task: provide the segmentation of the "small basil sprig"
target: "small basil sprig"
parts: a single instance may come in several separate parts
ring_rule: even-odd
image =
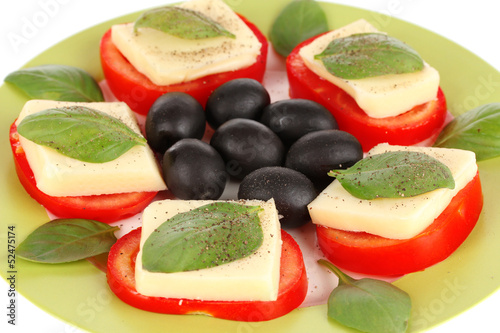
[[[208,17],[199,12],[189,9],[172,6],[164,7],[153,9],[142,14],[134,23],[134,30],[137,34],[139,28],[146,27],[158,30],[183,39],[203,39],[223,36],[233,38],[236,36],[228,31],[222,26]]]
[[[443,130],[438,137],[434,145],[435,147],[454,148],[473,151],[476,155],[476,160],[481,161],[500,156],[500,103],[489,103],[470,110],[454,118]]]
[[[46,263],[61,263],[75,261],[95,256],[109,251],[112,245],[116,242],[116,238],[114,234],[120,228],[110,226],[107,224],[92,220],[80,219],[56,219],[41,226],[35,230],[22,242],[16,247],[16,255],[21,258],[31,261]]]
[[[452,173],[448,167],[438,160],[424,153],[412,151],[396,151],[378,154],[370,156],[359,161],[351,167],[345,170],[332,170],[329,175],[336,178],[349,193],[358,198],[368,200],[382,197],[385,198],[393,198],[410,197],[418,195],[440,188],[448,188],[453,189],[455,185]]]
[[[60,153],[83,162],[102,163],[114,160],[136,145],[145,145],[146,139],[134,131],[118,119],[98,110],[81,106],[71,106],[44,110],[27,116],[20,122],[17,128],[20,135],[38,144],[56,149]]]
[[[259,206],[250,206],[236,203],[224,202],[214,202],[186,212],[175,215],[159,226],[147,239],[143,247],[142,261],[144,269],[154,272],[164,272],[168,273],[194,270],[217,266],[243,258],[253,253],[263,244],[263,234],[258,213],[263,209]]]
[[[325,12],[317,2],[310,0],[296,0],[289,3],[280,13],[273,23],[270,31],[269,38],[276,52],[281,55],[286,56],[300,43],[312,37],[328,31],[328,21]]]
[[[97,102],[104,101],[102,92],[98,84],[90,74],[80,68],[64,65],[48,64],[19,70],[10,74],[5,78],[5,82],[12,84],[21,90],[33,99],[38,99],[79,102]]]
[[[369,278],[365,278],[357,280],[352,278],[344,273],[328,261],[321,259],[317,262],[326,267],[336,274],[339,279],[339,284],[332,292],[329,297],[327,306],[328,316],[341,324],[364,332],[381,333],[401,333],[407,330],[411,309],[411,298],[406,292],[387,282]]]
[[[410,47],[397,39],[382,33],[361,33],[351,35],[343,38],[339,38],[332,40],[323,52],[315,56],[315,59],[321,60],[325,67],[331,74],[344,79],[359,79],[390,74],[412,73],[423,69],[424,63],[422,59],[418,53]]]

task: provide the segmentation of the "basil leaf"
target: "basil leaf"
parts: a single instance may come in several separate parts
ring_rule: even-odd
[[[201,13],[193,10],[171,6],[167,6],[151,10],[144,13],[137,19],[134,25],[134,30],[137,34],[138,29],[142,27],[146,27],[158,30],[183,39],[203,39],[223,36],[232,38],[236,37],[219,24]]]
[[[16,247],[16,255],[27,260],[46,263],[61,263],[75,261],[91,257],[108,252],[112,245],[116,242],[116,238],[114,234],[119,228],[110,226],[107,224],[92,220],[80,219],[56,219],[41,226],[34,231],[22,242]]]
[[[490,103],[478,107],[462,114],[453,119],[443,130],[439,135],[434,145],[435,147],[454,148],[473,151],[476,155],[476,160],[479,161],[485,160],[500,156],[500,103]]]
[[[202,206],[187,212],[178,214],[169,219],[161,225],[149,236],[144,245],[142,259],[144,268],[153,272],[164,272],[168,273],[194,270],[218,266],[248,256],[260,247],[263,241],[263,234],[258,213],[263,209],[259,206],[250,206],[234,203],[218,202]]]
[[[289,3],[280,13],[273,23],[270,30],[269,38],[276,52],[281,55],[288,56],[291,52],[299,43],[329,30],[327,18],[325,12],[317,2],[310,0],[296,0]]]
[[[328,316],[333,319],[346,326],[365,332],[401,333],[407,331],[411,310],[411,298],[406,292],[387,282],[369,278],[365,278],[357,280],[352,278],[345,274],[332,264],[326,260],[320,259],[318,262],[328,268],[338,276],[339,280],[339,284],[332,292],[329,297],[327,306]]]
[[[452,173],[447,166],[436,159],[424,153],[409,151],[397,151],[373,155],[359,161],[351,167],[345,170],[332,170],[329,175],[336,178],[349,193],[358,198],[370,200],[381,197],[390,198],[410,197],[425,193],[440,188],[448,188],[453,189],[455,185]]]
[[[18,70],[10,74],[5,78],[5,82],[11,83],[26,93],[31,99],[38,99],[79,102],[97,102],[104,101],[102,92],[97,82],[85,71],[76,67],[65,65],[56,65],[50,64]]]
[[[424,63],[418,53],[406,44],[394,38],[381,33],[360,33],[341,38],[333,39],[323,52],[315,56],[315,59],[320,59],[326,68],[331,74],[344,79],[359,79],[390,74],[412,73],[423,69]]]
[[[85,162],[102,163],[114,160],[136,145],[145,145],[146,140],[118,119],[100,111],[81,106],[66,107],[49,109],[26,116],[20,123],[17,129],[20,135],[38,144],[52,148],[67,156]]]

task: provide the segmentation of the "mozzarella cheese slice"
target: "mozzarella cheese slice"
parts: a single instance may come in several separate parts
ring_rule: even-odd
[[[141,238],[141,249],[137,257],[135,271],[136,288],[139,293],[149,296],[158,296],[172,298],[230,301],[272,301],[277,299],[279,286],[281,248],[281,239],[280,226],[274,200],[266,201],[268,202],[253,200],[240,202],[249,205],[260,205],[264,210],[260,215],[261,224],[264,235],[262,246],[250,256],[225,264],[215,267],[192,271],[169,273],[150,272],[142,268],[142,246],[153,231],[166,220],[179,213],[185,212],[214,201],[198,200],[189,201],[175,200],[167,200],[154,202],[147,207],[143,214],[143,222]]]
[[[316,74],[342,89],[352,97],[366,114],[374,118],[382,118],[396,116],[406,112],[416,106],[427,102],[436,98],[439,85],[439,72],[424,61],[424,69],[415,73],[393,74],[354,80],[348,80],[337,77],[331,74],[319,59],[314,59],[315,55],[320,54],[332,40],[349,36],[358,33],[378,32],[376,28],[363,19],[354,22],[342,28],[332,31],[321,36],[302,48],[299,53],[307,67]]]
[[[164,182],[153,152],[148,146],[135,146],[121,156],[112,161],[104,163],[93,163],[83,162],[66,156],[49,147],[41,146],[21,136],[19,139],[35,178],[39,189],[46,194],[52,196],[81,196],[132,192],[155,191],[165,190],[166,186]],[[137,124],[134,114],[124,102],[114,102],[110,103],[104,102],[86,103],[64,102],[44,100],[31,100],[25,104],[16,122],[18,124],[28,115],[51,108],[79,105],[95,109],[111,115],[119,119],[135,131],[140,134],[140,130]]]
[[[237,70],[254,64],[260,52],[261,44],[248,26],[221,0],[193,0],[181,4],[178,6],[200,12],[220,24],[227,30],[236,36],[236,38],[222,37],[194,40],[184,39],[150,28],[140,28],[137,34],[133,32],[133,23],[116,25],[112,27],[112,41],[119,50],[137,70],[145,75],[156,85],[168,85],[197,79],[212,74]]]
[[[312,222],[316,224],[343,230],[365,232],[391,239],[407,239],[416,236],[431,224],[449,204],[454,196],[474,178],[478,170],[474,152],[456,149],[420,147],[393,146],[386,144],[381,144],[370,150],[369,155],[373,155],[391,151],[402,151],[407,150],[425,153],[437,159],[448,166],[453,175],[455,182],[455,189],[439,189],[413,197],[403,198],[379,198],[372,200],[364,200],[354,197],[343,188],[339,181],[335,180],[314,200],[308,206]]]

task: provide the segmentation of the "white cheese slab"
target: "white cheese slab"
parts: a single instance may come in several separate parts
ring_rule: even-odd
[[[438,91],[440,77],[438,71],[425,62],[423,70],[414,73],[394,74],[351,80],[339,78],[330,73],[319,59],[314,59],[315,55],[320,54],[332,40],[349,36],[358,33],[365,33],[378,32],[378,30],[365,20],[361,19],[341,28],[329,32],[319,37],[301,49],[299,53],[307,67],[316,74],[342,89],[352,97],[366,114],[374,118],[382,118],[396,116],[406,112],[416,106],[435,99]]]
[[[21,136],[20,142],[34,175],[39,189],[50,196],[80,196],[149,191],[160,191],[166,189],[158,164],[152,151],[147,145],[141,146],[135,146],[115,160],[104,163],[93,163],[83,162],[66,156],[49,147],[41,146]],[[45,100],[30,100],[24,106],[17,120],[17,125],[28,115],[51,108],[63,107],[79,105],[95,109],[111,115],[119,119],[136,132],[140,134],[140,130],[138,126],[133,113],[124,102],[104,102],[86,103],[64,102]]]
[[[254,64],[260,52],[261,44],[251,30],[237,15],[230,7],[220,0],[194,0],[183,3],[177,6],[200,12],[222,26],[237,37],[233,39],[225,36],[194,40],[180,38],[151,28],[140,28],[137,34],[133,31],[133,23],[114,25],[112,29],[112,41],[118,49],[137,70],[145,75],[154,83],[158,85],[168,85],[197,79],[212,74],[237,70]]]
[[[264,237],[262,246],[254,253],[248,257],[215,267],[193,271],[169,273],[150,272],[142,268],[142,247],[146,240],[153,231],[166,220],[179,213],[187,211],[212,202],[204,200],[198,201],[167,200],[154,202],[144,210],[141,240],[141,249],[137,257],[135,272],[136,288],[139,293],[150,296],[158,296],[170,298],[231,301],[271,301],[277,299],[279,284],[281,249],[281,239],[280,226],[274,200],[266,201],[268,202],[252,200],[239,202],[249,205],[259,205],[265,210],[260,215]]]

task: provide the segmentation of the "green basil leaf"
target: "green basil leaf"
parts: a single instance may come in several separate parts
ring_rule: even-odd
[[[350,277],[326,260],[320,259],[318,262],[333,271],[339,278],[339,284],[332,292],[329,297],[327,307],[327,312],[329,317],[337,321],[343,325],[365,332],[401,333],[407,331],[411,310],[411,298],[406,292],[385,281],[367,278],[357,280]]]
[[[142,27],[146,27],[158,30],[183,39],[203,39],[223,36],[233,38],[236,36],[228,31],[222,26],[208,17],[199,12],[193,10],[171,6],[164,7],[153,9],[142,14],[136,21],[134,25],[134,30],[137,34],[138,29]]]
[[[164,272],[168,273],[194,270],[218,266],[227,263],[246,257],[253,253],[263,244],[263,234],[258,213],[263,209],[259,206],[249,206],[241,204],[225,202],[218,202],[202,206],[187,212],[178,214],[169,219],[161,225],[149,236],[144,245],[142,259],[144,268],[153,272]]]
[[[320,59],[326,68],[331,74],[344,79],[359,79],[390,74],[412,73],[423,69],[424,63],[422,59],[416,51],[404,43],[394,38],[381,33],[361,33],[341,38],[334,39],[323,52],[315,56],[315,59]]]
[[[27,260],[46,263],[61,263],[75,261],[91,257],[108,252],[112,245],[117,241],[114,232],[120,228],[111,226],[107,224],[92,220],[80,219],[58,219],[49,222],[41,226],[34,231],[22,242],[17,246],[16,251],[17,256]]]
[[[12,84],[26,93],[31,99],[38,99],[79,102],[97,102],[104,101],[102,92],[98,84],[90,74],[79,68],[66,65],[54,65],[50,64],[18,70],[10,74],[5,78],[5,82]]]
[[[359,161],[351,167],[345,170],[332,170],[329,175],[336,178],[349,193],[358,198],[370,200],[381,197],[386,198],[391,198],[410,197],[418,195],[440,188],[448,188],[452,189],[456,186],[452,174],[447,166],[436,159],[424,153],[409,151],[397,151],[373,155]]]
[[[296,0],[291,2],[282,10],[273,23],[270,31],[269,38],[276,52],[281,55],[286,56],[300,43],[310,38],[325,32],[329,30],[327,17],[324,11],[317,2],[310,0]]]
[[[102,163],[114,160],[136,145],[145,145],[146,141],[144,137],[135,132],[121,121],[103,112],[82,106],[65,107],[49,109],[26,116],[20,123],[17,129],[20,135],[38,144],[50,147],[67,156],[85,162]]]
[[[462,114],[453,119],[443,130],[438,137],[434,145],[435,147],[454,148],[473,151],[476,155],[476,160],[479,161],[485,160],[500,156],[500,103],[491,103],[480,106]]]

